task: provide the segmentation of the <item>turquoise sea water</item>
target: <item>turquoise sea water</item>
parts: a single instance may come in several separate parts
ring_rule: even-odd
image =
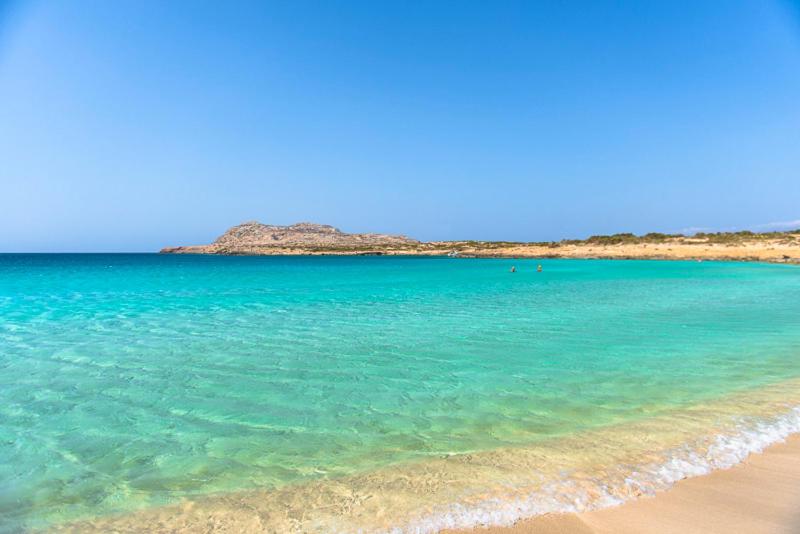
[[[587,433],[642,421],[800,377],[800,267],[743,263],[573,260],[510,260],[366,257],[226,257],[138,255],[0,255],[0,530],[13,531],[170,504],[188,498],[248,490],[272,491],[355,477],[431,459],[579,439]]]

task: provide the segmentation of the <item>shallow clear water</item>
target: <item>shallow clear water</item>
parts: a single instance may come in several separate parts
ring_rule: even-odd
[[[800,267],[741,263],[572,260],[509,260],[361,257],[223,257],[136,255],[0,255],[0,530],[42,526],[173,503],[185,498],[252,490],[271,495],[292,490],[301,495],[328,482],[356,487],[373,474],[433,465],[445,456],[463,457],[517,450],[553,466],[565,443],[578,450],[581,442],[624,428],[626,437],[647,435],[650,424],[673,417],[664,428],[684,425],[678,440],[652,431],[667,451],[723,424],[712,407],[723,401],[725,416],[750,417],[754,429],[789,409],[786,389],[768,402],[730,402],[800,377]],[[495,460],[490,471],[470,471],[470,483],[436,493],[437,506],[472,498],[483,477],[495,476],[503,463]],[[547,470],[528,466],[529,473],[504,474],[504,484],[523,488]],[[597,452],[581,466],[601,465],[610,474],[609,452]],[[321,518],[293,524],[298,530],[322,528]],[[361,524],[354,519],[337,527],[344,531]],[[390,517],[380,527],[396,524],[402,518]],[[416,508],[392,505],[414,515]]]

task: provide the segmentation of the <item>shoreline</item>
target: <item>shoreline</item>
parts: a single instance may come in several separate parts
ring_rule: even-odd
[[[499,534],[589,534],[697,532],[739,532],[729,526],[714,530],[729,513],[705,513],[710,505],[749,510],[747,521],[782,526],[770,529],[753,527],[745,532],[791,532],[796,519],[770,511],[776,506],[800,511],[800,406],[787,404],[787,392],[796,391],[797,381],[793,379],[742,397],[737,395],[710,405],[695,405],[679,418],[729,413],[749,402],[748,415],[727,432],[721,427],[696,442],[673,435],[670,447],[648,453],[650,438],[641,441],[633,457],[624,452],[632,436],[661,435],[673,427],[672,417],[643,420],[633,429],[627,425],[600,429],[587,441],[608,450],[605,464],[563,461],[577,445],[585,443],[586,435],[552,455],[550,442],[537,449],[512,448],[456,456],[380,469],[337,480],[332,479],[287,486],[277,490],[247,490],[207,496],[113,515],[52,524],[47,532],[139,532],[145,528],[153,532],[193,532],[214,525],[240,532],[283,531],[290,532],[323,532],[335,526],[337,531]],[[508,486],[521,472],[577,470],[579,478],[510,492]],[[437,493],[450,493],[461,480],[468,480],[474,491],[466,500],[436,503]],[[753,464],[756,476],[764,472],[791,473],[788,483],[797,490],[771,489],[773,480],[753,478]],[[742,488],[706,484],[747,468]],[[748,503],[762,495],[783,504],[748,508]],[[786,444],[792,448],[782,456],[790,465],[771,465],[775,451],[781,452]],[[502,478],[490,477],[477,487],[472,483],[502,465]],[[591,480],[593,470],[602,469],[606,483],[598,486]],[[739,500],[715,505],[714,496],[731,494]],[[684,516],[699,525],[695,531],[684,527]],[[701,486],[685,497],[684,486]],[[323,514],[307,517],[312,508]],[[678,494],[678,504],[670,504]]]
[[[508,527],[481,526],[470,529],[446,530],[441,532],[449,534],[667,534],[679,532],[686,534],[745,532],[749,534],[766,534],[800,532],[800,434],[794,433],[781,442],[772,444],[760,453],[753,453],[741,462],[729,468],[715,470],[707,474],[681,479],[671,488],[651,496],[643,496],[616,506],[580,513],[547,514],[519,521]]]
[[[676,482],[670,488],[610,506],[584,512],[553,512],[518,520],[512,526],[481,525],[463,528],[440,528],[432,530],[406,525],[392,532],[435,532],[441,534],[676,534],[727,534],[734,532],[753,534],[792,534],[800,531],[800,433],[794,433],[758,452],[753,452],[737,464],[700,475],[690,475]],[[263,526],[255,513],[252,517],[238,517],[228,525],[224,516],[212,517],[188,502],[181,505],[152,509],[139,521],[118,523],[111,517],[103,519],[52,525],[36,532],[138,532],[145,528],[155,532],[194,532],[199,525],[188,517],[197,515],[204,528],[213,525],[223,531],[261,532]],[[132,518],[139,514],[135,513],[115,518]],[[231,502],[240,502],[240,497],[232,496]]]
[[[272,226],[251,222],[231,228],[211,244],[165,247],[159,252],[165,254],[255,255],[271,256],[296,255],[334,255],[357,256],[363,255],[515,258],[634,259],[760,261],[779,263],[800,263],[800,231],[755,233],[751,232],[728,232],[692,235],[651,233],[640,236],[628,233],[605,236],[599,235],[581,240],[566,240],[546,242],[483,241],[469,240],[441,241],[419,241],[403,236],[393,236],[381,234],[348,234],[329,226],[304,223],[287,227]]]
[[[735,262],[800,265],[800,253],[795,257],[778,256],[774,254],[739,255],[733,254],[653,254],[615,251],[608,253],[567,253],[563,254],[528,250],[500,252],[464,252],[453,256],[445,251],[405,250],[342,251],[336,250],[271,250],[255,252],[207,252],[195,251],[167,252],[161,251],[156,254],[165,255],[196,256],[245,257],[322,257],[326,256],[345,257],[406,257],[429,258],[474,259],[525,259],[536,260],[559,259],[582,260],[634,260],[657,261]]]
[[[448,259],[495,259],[518,260],[586,260],[609,261],[651,261],[745,263],[750,263],[776,265],[800,265],[800,258],[783,259],[775,258],[743,257],[675,256],[599,255],[589,256],[549,254],[543,255],[509,254],[491,254],[487,253],[463,254],[456,256],[450,256],[444,253],[404,252],[388,252],[384,251],[366,252],[307,252],[284,252],[251,254],[237,253],[216,253],[190,252],[170,253],[160,252],[139,254],[151,254],[185,256],[247,257],[391,257],[416,258],[425,259],[429,258]]]

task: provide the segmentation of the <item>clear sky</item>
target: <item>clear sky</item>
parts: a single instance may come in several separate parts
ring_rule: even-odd
[[[678,231],[689,228],[783,228],[800,219],[800,5],[787,0],[719,1],[509,1],[219,2],[127,0],[0,2],[0,251],[152,251],[167,245],[207,243],[231,225],[251,219],[282,225],[305,220],[332,224],[345,230],[402,233],[421,239],[548,240],[617,232]]]

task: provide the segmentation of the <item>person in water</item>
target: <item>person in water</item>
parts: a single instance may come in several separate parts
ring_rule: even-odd
[[[515,273],[516,271],[516,267],[514,266],[512,266],[510,270],[511,273]]]
[[[542,270],[542,266],[540,263],[537,267],[537,272],[542,272],[543,268]]]

